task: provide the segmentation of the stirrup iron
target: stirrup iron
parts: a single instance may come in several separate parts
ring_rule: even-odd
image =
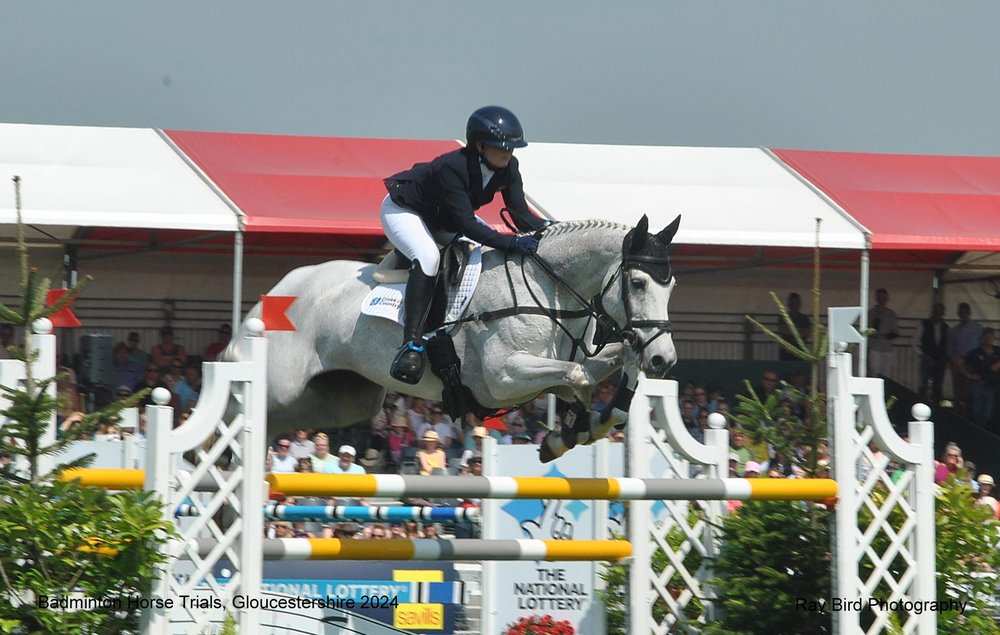
[[[415,386],[421,380],[425,365],[424,356],[425,347],[410,341],[400,348],[393,361],[390,370],[390,374],[393,379]]]

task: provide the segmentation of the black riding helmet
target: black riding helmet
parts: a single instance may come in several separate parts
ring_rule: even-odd
[[[516,116],[509,110],[500,106],[488,106],[477,109],[469,118],[467,125],[467,141],[469,146],[473,146],[477,143],[482,143],[505,150],[524,147],[528,144],[524,139],[522,126]]]

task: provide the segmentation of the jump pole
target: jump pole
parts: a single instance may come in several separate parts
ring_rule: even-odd
[[[837,496],[837,482],[832,479],[779,479],[757,478],[694,479],[584,478],[524,477],[376,475],[342,475],[307,473],[268,474],[266,479],[271,489],[289,496],[354,497],[417,497],[505,499],[594,500],[788,500],[823,501]]]
[[[479,508],[411,506],[329,506],[269,505],[264,508],[264,516],[266,520],[304,521],[323,520],[377,521],[399,522],[410,520],[440,522],[470,522],[480,519],[480,512]],[[178,506],[174,517],[193,517],[201,515],[201,506],[185,504]]]
[[[112,490],[141,490],[145,488],[146,471],[141,469],[111,468],[76,468],[64,470],[60,476],[60,480],[66,482],[77,480],[83,486]],[[194,491],[199,492],[218,492],[218,483],[209,475],[205,475],[195,484]],[[181,479],[188,474],[183,472],[174,475]],[[228,472],[222,475],[228,477]]]
[[[543,540],[521,539],[514,540],[446,539],[373,539],[365,540],[325,538],[314,539],[302,538],[263,539],[263,560],[330,560],[431,561],[484,560],[511,561],[619,561],[631,556],[631,544],[623,540]],[[217,541],[201,538],[197,543],[199,554],[204,558],[217,547]]]

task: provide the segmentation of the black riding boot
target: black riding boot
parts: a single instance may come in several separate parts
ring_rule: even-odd
[[[405,290],[404,342],[392,363],[390,374],[396,380],[413,385],[419,383],[424,370],[424,347],[422,338],[424,326],[432,301],[436,277],[425,275],[420,267],[418,262],[414,261]]]

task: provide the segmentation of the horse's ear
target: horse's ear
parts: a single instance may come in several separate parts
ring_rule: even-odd
[[[646,242],[648,235],[648,217],[644,214],[637,223],[636,227],[630,230],[626,238],[626,253],[635,253],[642,249]]]
[[[665,244],[670,244],[678,230],[681,218],[679,214],[671,223],[657,234],[657,237]]]
[[[648,233],[648,227],[649,223],[647,214],[643,214],[636,226],[635,230],[637,234],[644,235]]]

